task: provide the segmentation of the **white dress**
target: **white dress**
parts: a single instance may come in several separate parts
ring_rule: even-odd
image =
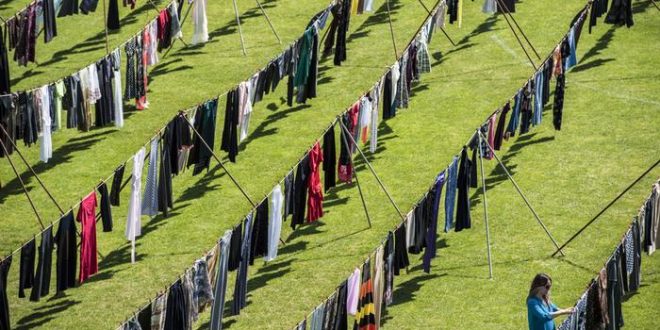
[[[51,124],[50,107],[49,86],[45,85],[40,88],[41,106],[42,132],[40,139],[40,158],[43,162],[47,162],[52,156]]]
[[[194,27],[194,32],[192,40],[193,45],[200,43],[204,43],[208,41],[208,32],[206,12],[206,0],[194,0],[192,15]]]
[[[132,188],[128,207],[128,213],[125,234],[127,239],[134,242],[136,237],[141,235],[141,200],[140,196],[141,188],[141,179],[144,162],[145,148],[143,147],[134,155],[133,162],[133,169],[131,187]]]
[[[278,183],[273,189],[269,198],[269,213],[268,236],[268,247],[266,256],[264,257],[265,261],[270,261],[275,259],[277,255],[282,223],[282,216],[283,196],[281,187]]]

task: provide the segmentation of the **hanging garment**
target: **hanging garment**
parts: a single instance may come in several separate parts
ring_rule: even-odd
[[[483,13],[492,14],[496,12],[497,10],[497,0],[485,0],[483,5],[482,7],[482,11]]]
[[[37,3],[33,2],[24,10],[19,15],[21,16],[19,23],[20,25],[18,38],[15,49],[14,56],[14,60],[17,61],[19,66],[26,66],[29,61],[34,63],[35,59],[36,36],[37,32],[35,27],[37,18]]]
[[[618,25],[622,25],[624,24],[629,28],[634,25],[633,16],[632,0],[612,0],[611,6],[609,11],[605,19],[605,23]]]
[[[216,280],[213,304],[211,313],[210,330],[218,330],[222,329],[222,318],[224,309],[228,272],[229,248],[230,241],[232,240],[232,231],[228,230],[224,234],[218,241],[217,247],[218,245],[219,260],[215,277]]]
[[[454,216],[454,210],[456,203],[456,190],[457,186],[458,166],[458,157],[454,156],[450,164],[447,169],[447,185],[445,197],[445,224],[444,231],[449,232],[454,226],[453,222]]]
[[[472,165],[473,166],[472,162],[468,159],[466,146],[464,147],[461,154],[461,159],[458,174],[457,182],[458,194],[458,198],[456,216],[456,226],[455,231],[458,232],[462,230],[471,228],[470,204],[469,195],[469,183],[471,180],[470,175]]]
[[[52,94],[53,94],[53,100],[55,107],[55,124],[58,130],[63,128],[62,123],[62,110],[63,106],[62,103],[62,99],[65,94],[65,84],[63,80],[61,80],[50,86],[54,87]]]
[[[309,194],[308,199],[307,218],[307,222],[313,222],[322,217],[323,215],[323,189],[320,178],[320,172],[321,162],[323,162],[323,154],[319,144],[317,141],[308,154],[309,160],[309,165],[308,192]]]
[[[119,128],[123,127],[123,110],[121,76],[120,68],[121,66],[121,57],[119,47],[111,53],[111,60],[113,71],[113,97],[114,119],[115,127]]]
[[[395,236],[394,240],[395,242],[394,250],[393,269],[393,273],[398,276],[400,273],[400,269],[404,269],[409,266],[409,262],[408,253],[406,247],[406,229],[403,224],[396,229],[394,234]]]
[[[392,106],[394,100],[394,96],[392,86],[393,85],[392,80],[392,76],[393,74],[391,69],[385,76],[383,84],[383,100],[382,104],[383,120],[389,119],[395,116],[395,110]]]
[[[565,72],[577,64],[576,50],[575,29],[574,25],[570,30],[566,39],[563,44],[563,48],[567,48],[562,50],[562,58],[565,60],[563,68]]]
[[[327,192],[330,188],[335,187],[336,183],[335,169],[336,163],[336,147],[334,127],[336,125],[332,125],[325,133],[323,139],[323,154],[322,158],[323,160],[324,180],[325,192]]]
[[[609,322],[607,329],[616,330],[620,329],[624,324],[621,305],[623,292],[622,285],[623,287],[620,260],[620,245],[619,248],[615,251],[607,265],[607,311]]]
[[[120,164],[114,172],[112,186],[111,185],[110,201],[111,205],[116,206],[120,206],[120,193],[121,187],[123,183],[123,177],[125,168],[124,164]]]
[[[346,309],[348,314],[355,315],[357,314],[358,301],[360,298],[361,271],[359,268],[355,268],[354,272],[350,276],[347,281]]]
[[[96,8],[98,4],[98,0],[83,0],[80,4],[80,10],[82,13],[87,15],[90,12],[95,12]]]
[[[97,255],[96,230],[96,210],[97,202],[95,192],[92,192],[81,202],[78,214],[76,220],[81,223],[80,263],[79,282],[82,283],[88,278],[98,272]]]
[[[194,1],[193,5],[192,16],[194,28],[194,31],[192,39],[192,44],[195,45],[199,43],[203,43],[207,42],[209,37],[208,32],[206,10],[206,0],[201,0],[197,1]]]
[[[313,312],[311,317],[309,330],[323,330],[323,323],[326,311],[325,308],[325,304],[319,304]]]
[[[383,244],[377,248],[375,255],[374,266],[373,289],[374,319],[375,317],[375,329],[380,329],[381,324],[381,316],[382,308],[384,300],[384,289],[385,275],[384,277],[385,250]]]
[[[221,150],[228,152],[228,156],[231,162],[235,163],[238,152],[238,137],[237,126],[239,123],[239,95],[237,89],[228,91],[225,111],[224,126],[221,146]]]
[[[151,40],[156,47],[153,48],[153,55],[156,59],[157,63],[157,55],[156,50],[161,51],[170,48],[172,44],[172,37],[173,39],[171,24],[171,12],[167,9],[165,9],[160,11],[159,15],[155,21],[154,20],[153,31],[157,33],[153,36],[157,37]]]
[[[116,30],[120,29],[119,11],[118,6],[118,0],[110,0],[109,2],[108,9],[106,27],[107,25],[108,30]]]
[[[264,260],[269,261],[273,260],[276,258],[278,250],[278,245],[280,238],[282,219],[283,193],[279,184],[273,188],[269,197],[269,211],[268,234],[268,248]]]
[[[41,242],[39,250],[39,255],[37,269],[34,279],[33,286],[30,297],[30,301],[39,301],[40,298],[49,294],[52,260],[53,241],[52,230],[52,225],[44,230],[41,235]]]
[[[506,130],[505,138],[507,139],[512,136],[515,136],[515,133],[519,126],[520,114],[521,105],[523,97],[523,91],[521,90],[516,94],[515,98],[515,102],[509,123]]]
[[[543,102],[544,74],[541,70],[536,73],[534,80],[534,107],[532,121],[532,125],[536,126],[542,123]]]
[[[151,325],[150,329],[155,330],[159,330],[164,329],[165,323],[168,293],[165,292],[154,299],[150,306],[151,310]]]
[[[156,136],[151,141],[151,147],[149,155],[149,163],[146,181],[141,207],[141,215],[146,215],[152,217],[158,214],[158,165],[159,143],[160,137]]]
[[[294,195],[295,197],[294,190],[294,174],[292,169],[284,179],[284,207],[283,220],[286,220],[287,216],[293,214],[295,207],[294,201],[295,203]]]
[[[347,281],[343,281],[337,290],[337,306],[336,310],[334,314],[334,319],[331,323],[331,329],[342,330],[340,329],[346,330],[348,327],[347,318],[348,320],[348,310],[347,306],[348,286]]]
[[[359,297],[358,310],[355,319],[355,324],[354,329],[367,330],[376,330],[376,323],[373,298],[373,283],[371,277],[371,261],[367,260],[364,264],[362,270],[361,283],[359,293]]]
[[[150,37],[149,28],[144,28],[141,35],[136,36],[136,60],[137,64],[136,67],[137,77],[136,81],[137,89],[137,96],[135,99],[137,110],[142,110],[149,107],[149,103],[147,99],[148,81],[148,75],[147,71],[148,61],[148,46],[150,42]]]
[[[244,234],[241,246],[241,257],[240,264],[236,278],[234,293],[231,309],[231,315],[239,315],[241,310],[247,305],[246,298],[247,300],[247,289],[248,273],[251,245],[252,231],[253,215],[249,213],[245,221],[243,234]]]
[[[228,270],[233,271],[239,268],[241,259],[242,240],[243,236],[243,231],[242,224],[238,224],[233,230],[229,249]]]
[[[493,149],[498,151],[501,149],[502,141],[505,135],[506,117],[510,109],[510,102],[507,102],[505,106],[501,110],[497,125],[496,131],[493,143]]]
[[[167,8],[170,13],[170,34],[172,38],[181,38],[183,37],[181,29],[181,26],[179,18],[179,14],[177,10],[178,6],[178,1],[174,0],[168,8]],[[183,4],[183,1],[180,3]]]
[[[369,137],[368,130],[370,126],[372,107],[372,102],[368,96],[365,96],[360,99],[359,122],[359,127],[361,138],[362,143],[366,144],[368,137]]]
[[[53,0],[42,0],[43,21],[44,43],[48,43],[57,35],[56,16],[56,8]]]
[[[128,213],[125,233],[126,239],[133,242],[133,245],[137,236],[141,236],[141,203],[140,199],[141,187],[141,180],[145,154],[145,150],[143,146],[133,157],[133,171],[131,183],[131,193],[128,208]],[[134,249],[131,254],[132,258],[131,262],[134,262]]]
[[[138,92],[138,74],[136,66],[136,63],[139,62],[140,52],[138,51],[137,40],[136,42],[137,36],[127,41],[124,48],[126,56],[126,77],[125,90],[123,99],[127,101],[139,97]]]
[[[107,186],[105,182],[103,182],[96,188],[100,195],[100,210],[103,228],[103,232],[112,232],[113,223],[111,207],[110,198],[108,192]]]
[[[251,84],[252,78],[250,82],[243,82],[239,85],[237,89],[238,97],[238,115],[239,137],[239,142],[242,142],[248,136],[249,120],[251,115],[252,109],[252,102],[250,96],[253,91],[252,82]]]
[[[186,317],[185,329],[192,329],[192,325],[198,318],[198,307],[195,303],[194,296],[194,270],[190,268],[186,270],[182,279],[182,284],[184,295],[184,306],[185,304],[187,319]]]
[[[16,141],[17,137],[16,136],[19,129],[18,125],[17,114],[13,95],[0,95],[0,125],[4,130],[0,130],[0,141],[2,141],[10,156],[13,152],[13,146],[10,141]],[[5,157],[5,150],[0,147],[0,157]],[[1,43],[2,38],[0,38]]]
[[[374,88],[369,94],[372,99],[371,126],[370,130],[371,134],[370,139],[370,149],[369,149],[372,154],[376,152],[377,145],[378,131],[378,110],[380,99],[380,94],[382,83],[382,79]]]
[[[25,298],[24,289],[31,288],[33,287],[34,277],[34,266],[36,255],[36,245],[34,237],[24,245],[21,249],[20,261],[19,280],[19,287],[18,298]]]
[[[458,19],[459,9],[459,1],[461,0],[447,0],[447,9],[449,16],[449,23],[452,24]]]
[[[68,15],[78,14],[78,0],[62,0],[61,3],[61,7],[57,16],[59,17],[70,16]]]
[[[564,90],[565,82],[565,78],[564,74],[560,74],[556,80],[556,85],[554,97],[553,110],[553,125],[556,130],[561,130],[562,119],[563,115]]]
[[[169,289],[169,294],[167,298],[167,305],[165,315],[164,330],[174,330],[187,329],[188,319],[191,316],[187,314],[188,309],[186,303],[184,288],[181,279],[178,279]]]
[[[304,220],[308,185],[309,175],[309,154],[306,154],[298,165],[295,178],[294,187],[294,209],[292,215],[291,226],[294,230],[297,225],[303,224]]]
[[[431,259],[435,258],[437,250],[436,246],[437,234],[437,226],[438,212],[441,195],[441,191],[445,181],[445,171],[442,171],[437,177],[433,187],[429,195],[430,207],[429,221],[428,228],[425,234],[425,240],[426,246],[423,257],[423,271],[430,274],[430,267]]]
[[[491,150],[494,149],[495,139],[495,127],[497,120],[497,113],[495,113],[488,119],[487,126],[487,132],[483,135],[487,137],[487,141],[483,141],[486,145],[481,147],[483,149],[482,153],[484,157],[489,160],[492,160],[494,156]],[[472,173],[474,173],[471,178],[471,182],[475,183],[472,187],[476,187],[476,183],[477,177],[476,172],[476,160],[473,160],[472,162],[473,166],[474,164]]]
[[[52,152],[51,125],[52,121],[50,113],[50,103],[49,86],[46,85],[37,90],[40,101],[40,105],[39,109],[41,116],[41,129],[42,127],[41,135],[39,139],[40,145],[40,160],[47,163],[50,158],[52,158]]]
[[[161,138],[161,149],[160,166],[158,180],[158,211],[163,212],[164,217],[168,216],[169,209],[173,207],[172,199],[172,147],[175,133],[173,131],[174,123],[172,120],[166,127]]]
[[[388,306],[392,303],[393,292],[394,272],[395,245],[394,238],[394,233],[390,231],[387,236],[384,246],[384,254],[383,258],[384,264],[384,285],[383,300],[384,304],[383,309]]]
[[[313,44],[314,40],[314,36],[315,32],[313,28],[308,28],[304,33],[300,40],[298,52],[299,52],[299,56],[295,73],[293,84],[298,89],[299,93],[302,91],[304,95],[304,90],[309,76],[311,63],[312,49]]]
[[[249,258],[250,265],[253,265],[254,259],[258,256],[265,256],[268,251],[268,226],[269,212],[268,201],[264,200],[257,208],[252,226],[251,243],[251,252]]]
[[[517,0],[501,0],[497,7],[498,13],[515,13],[516,11],[515,5]]]
[[[60,292],[75,287],[76,283],[77,257],[77,234],[72,210],[60,219],[59,226],[55,238],[55,243],[57,246],[57,260],[56,264],[57,282],[56,292]]]
[[[532,99],[532,84],[528,83],[523,90],[522,101],[520,109],[521,114],[520,133],[521,135],[529,132],[529,128],[531,123],[532,117],[532,111],[531,107]]]
[[[214,147],[215,135],[215,127],[217,108],[217,98],[199,106],[195,116],[194,124],[195,130],[201,135],[201,139],[197,134],[193,134],[193,146],[189,153],[188,166],[194,164],[193,175],[199,174],[202,170],[207,169],[210,165],[210,161]]]
[[[9,310],[9,304],[7,294],[7,276],[9,272],[12,260],[12,256],[10,255],[0,261],[0,329],[11,329],[11,326]]]
[[[337,295],[338,294],[336,290],[326,301],[324,308],[325,312],[323,321],[321,329],[333,329],[334,324],[336,316],[338,305]]]
[[[350,8],[352,4],[352,1],[358,1],[356,0],[344,0],[339,7],[339,12],[337,30],[337,35],[334,58],[333,63],[338,66],[347,59],[346,48],[347,38],[350,20]]]

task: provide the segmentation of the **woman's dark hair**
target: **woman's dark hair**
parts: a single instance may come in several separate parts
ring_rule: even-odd
[[[542,273],[538,273],[534,278],[530,286],[529,294],[528,295],[528,299],[536,295],[540,289],[540,288],[545,287],[552,284],[552,279],[548,274]],[[542,296],[546,303],[549,303],[549,294],[547,294]]]

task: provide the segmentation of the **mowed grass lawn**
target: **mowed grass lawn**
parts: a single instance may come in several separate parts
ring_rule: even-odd
[[[500,155],[558,241],[565,240],[657,159],[660,120],[657,76],[658,20],[650,1],[635,3],[635,28],[613,28],[600,22],[592,35],[582,34],[579,47],[579,64],[567,77],[564,124],[561,133],[552,130],[549,110],[542,125],[506,143]],[[481,195],[473,189],[473,230],[439,235],[440,251],[430,275],[423,274],[415,257],[409,273],[395,279],[395,302],[385,317],[384,327],[407,329],[426,328],[440,329],[525,328],[524,296],[535,272],[548,271],[554,278],[554,299],[561,307],[573,304],[610,254],[660,172],[653,171],[566,250],[567,258],[549,259],[552,246],[494,162],[486,164],[489,210],[495,278],[488,281]],[[415,86],[410,107],[380,126],[379,150],[370,160],[402,209],[407,210],[423,194],[437,172],[442,170],[484,117],[498,107],[533,73],[502,17],[480,14],[481,3],[465,2],[463,27],[448,26],[447,31],[460,45],[453,47],[437,32],[431,45],[434,69]],[[66,292],[67,296],[34,304],[14,298],[17,285],[16,263],[9,280],[14,325],[56,328],[112,328],[166,285],[214,243],[216,238],[244,215],[250,207],[217,166],[204,176],[192,177],[188,172],[174,179],[176,212],[169,218],[143,219],[145,235],[138,240],[138,264],[129,265],[129,248],[122,236],[128,193],[124,190],[122,207],[113,209],[117,231],[99,234],[100,249],[106,257],[101,261],[99,274],[83,286]],[[285,223],[283,237],[287,242],[274,262],[250,267],[248,306],[239,316],[225,319],[226,328],[291,328],[328,295],[366,257],[399,220],[366,168],[361,165],[358,171],[374,226],[368,230],[356,187],[340,186],[326,195],[325,218],[292,234]],[[375,81],[393,58],[384,8],[360,17],[352,25],[348,62],[339,69],[323,63],[319,98],[302,107],[287,108],[282,103],[280,89],[255,108],[250,137],[237,163],[228,167],[255,199],[268,193],[333,118]],[[130,117],[131,126],[117,132],[111,129],[88,133],[70,132],[60,146],[93,137],[86,150],[62,149],[62,161],[40,171],[58,199],[71,204],[149,138],[144,118],[157,112],[163,122],[179,108],[157,107]],[[548,53],[568,28],[569,22],[584,2],[574,0],[557,10],[549,1],[519,3],[516,18],[542,55]],[[643,288],[623,306],[627,328],[654,329],[658,313],[657,257],[643,259]],[[13,248],[37,229],[19,190],[3,198],[1,213],[14,228],[3,227],[3,247]],[[393,22],[400,51],[426,14],[416,1],[394,2]],[[183,81],[196,80],[197,67],[180,79],[174,74],[161,75],[163,92],[151,85],[155,95],[188,87]],[[298,32],[316,9],[291,29]],[[204,329],[208,320],[207,312],[196,325]],[[2,166],[2,178],[11,178],[8,166]],[[195,51],[211,52],[212,43]],[[27,151],[35,161],[36,147]],[[234,285],[230,276],[228,301]],[[265,26],[259,37],[269,37]],[[233,54],[238,54],[238,44],[232,45]]]

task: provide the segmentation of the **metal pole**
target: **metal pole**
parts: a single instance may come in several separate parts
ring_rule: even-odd
[[[236,20],[239,32],[242,50],[244,56],[247,54],[246,51],[245,47],[244,42],[242,31],[240,23],[240,18],[237,5],[236,0],[233,0],[233,4],[236,18]]]
[[[20,151],[14,142],[11,137],[2,125],[0,125],[0,129],[10,142],[24,163],[29,169],[44,190],[59,210],[62,216],[64,215],[64,211],[57,201],[56,201],[54,197],[46,187],[34,170],[29,164]]]
[[[509,16],[512,20],[523,36],[526,41],[532,49],[539,60],[541,60],[541,58],[539,54],[526,35],[515,19],[506,5],[503,0],[497,0],[500,5],[502,6],[505,11],[505,15],[508,13]]]
[[[501,161],[493,149],[490,144],[486,143],[490,150],[493,155],[498,162],[500,166],[504,171],[507,176],[514,186],[519,194],[523,199],[530,210],[533,214],[538,223],[539,223],[556,248],[560,248],[559,247],[556,241],[531,205],[524,194],[522,192],[520,188],[507,169]],[[478,130],[478,134],[479,134],[481,138],[485,139],[482,132]],[[561,255],[565,255],[560,250]]]
[[[256,203],[253,201],[242,187],[228,170],[212,149],[201,135],[194,127],[190,121],[182,114],[179,115],[184,118],[186,122],[197,136],[203,144],[211,153],[213,157],[219,164],[235,185],[249,202],[253,207],[257,207]]]
[[[255,0],[268,23],[272,31],[273,32],[277,39],[279,44],[281,44],[282,43],[280,38],[275,29],[269,17],[262,6],[259,0]]]
[[[489,279],[493,279],[493,272],[491,252],[490,235],[489,229],[488,214],[488,209],[486,193],[486,184],[484,168],[483,163],[483,150],[481,149],[481,145],[482,139],[480,134],[479,137],[479,144],[477,147],[479,150],[479,160],[481,172],[482,182],[482,188],[484,199],[484,216],[486,232],[487,247],[487,251],[489,270]]]
[[[457,46],[456,45],[453,40],[452,40],[442,26],[440,29],[453,46]],[[428,8],[422,1],[423,0],[418,0],[418,1],[423,7],[427,12],[430,16],[431,12]]]
[[[511,24],[506,14],[503,15],[510,29],[514,35],[520,46],[530,62],[535,70],[535,71],[539,71],[537,67],[528,53],[519,37],[517,33]]]
[[[355,178],[359,193],[368,222],[369,228],[373,227],[372,226],[370,218],[366,204],[360,184],[357,176],[357,172],[355,169],[352,157],[349,154],[349,159],[352,170],[352,174]],[[351,136],[349,132],[345,132],[342,130],[340,135],[340,139],[343,143],[348,152],[350,153],[350,147],[347,138],[342,137],[347,135]],[[339,119],[339,121],[343,128],[343,125]]]
[[[659,10],[657,11],[660,11],[660,7],[656,4],[655,0],[651,0],[651,2],[655,7],[655,8]]]
[[[107,25],[107,19],[108,19],[106,11],[106,2],[107,1],[103,0],[103,12],[104,20],[103,25],[104,23],[105,39],[105,43],[106,53],[109,53],[108,32]]]
[[[399,208],[395,202],[387,189],[382,182],[370,163],[357,144],[353,137],[348,130],[344,124],[340,121],[341,126],[349,137],[350,137],[351,141],[356,147],[359,153],[378,182],[380,186],[387,196],[389,200],[399,214],[402,220],[406,221],[406,218],[402,211]]]
[[[0,138],[0,145],[4,152],[5,156],[9,162],[22,187],[23,191],[27,198],[33,210],[43,231],[45,228],[41,218],[28,192],[24,183],[13,162],[10,157],[4,142]]]
[[[576,233],[560,247],[552,254],[553,257],[573,240],[578,236],[588,227],[594,222],[608,209],[644,177],[654,168],[660,163],[660,159],[659,159],[639,177],[631,184],[626,188],[605,207]]]
[[[388,19],[391,37],[392,42],[395,55],[395,61],[398,61],[398,53],[395,41],[394,34],[393,30],[391,17],[389,0],[386,0],[387,11],[388,15]]]

